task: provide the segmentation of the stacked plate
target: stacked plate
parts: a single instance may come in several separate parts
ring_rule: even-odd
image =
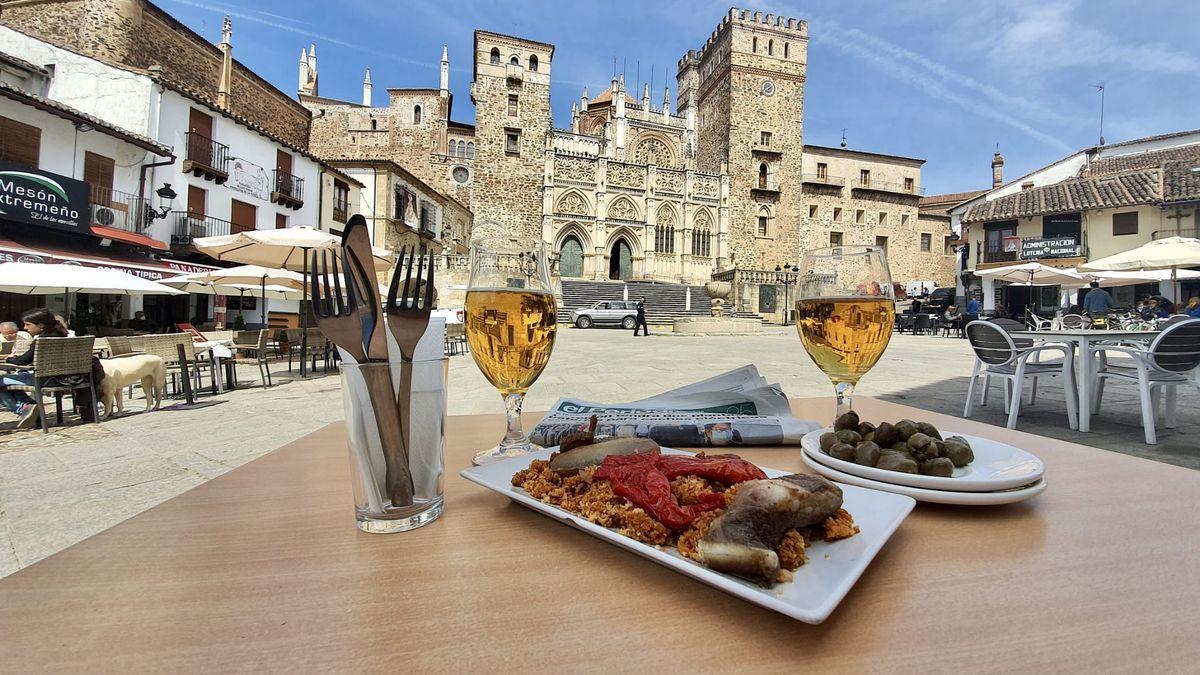
[[[820,449],[819,437],[833,429],[825,428],[805,434],[801,443],[804,462],[818,473],[836,482],[906,495],[925,502],[959,505],[997,505],[1019,502],[1040,494],[1046,487],[1043,462],[1035,456],[1011,445],[979,437],[943,431],[943,435],[959,435],[966,439],[972,448],[974,459],[968,466],[955,469],[952,477],[943,477],[904,473],[856,464],[832,457]]]

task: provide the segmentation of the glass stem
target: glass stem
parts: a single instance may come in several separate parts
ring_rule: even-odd
[[[838,382],[834,384],[836,395],[836,407],[835,420],[842,415],[852,410],[852,397],[855,384],[850,382]]]
[[[502,395],[505,406],[507,422],[507,431],[499,446],[503,449],[518,446],[525,446],[529,445],[529,439],[523,430],[521,416],[524,394],[520,393],[511,393]]]

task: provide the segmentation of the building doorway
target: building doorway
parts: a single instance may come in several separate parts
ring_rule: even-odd
[[[616,280],[629,280],[632,276],[632,252],[627,242],[623,239],[618,239],[613,245],[610,253],[609,270],[609,279]]]
[[[583,251],[582,246],[578,238],[573,235],[569,235],[564,241],[561,247],[560,252],[559,272],[561,277],[579,278],[583,276]]]

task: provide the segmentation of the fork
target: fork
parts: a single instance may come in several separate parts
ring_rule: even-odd
[[[349,258],[341,262],[342,274],[338,273],[338,254],[333,250],[317,249],[312,252],[310,280],[313,302],[313,313],[322,332],[360,364],[368,363],[366,344],[370,341],[371,330],[378,320],[369,307],[359,302],[360,292],[347,268],[356,262]],[[413,481],[408,461],[407,443],[402,431],[407,429],[396,406],[389,369],[385,367],[360,368],[373,409],[386,466],[385,488],[394,508],[413,504]],[[346,298],[344,302],[338,277],[346,279]],[[330,259],[333,273],[330,275]]]
[[[389,285],[386,310],[388,326],[401,352],[400,412],[402,425],[408,430],[411,417],[411,395],[413,362],[416,347],[426,330],[432,307],[434,288],[434,255],[416,256],[417,248],[401,248]],[[428,258],[428,278],[424,280],[425,286],[424,303],[420,302],[418,289],[412,285],[413,257],[417,258],[417,283],[421,283],[424,258]],[[401,270],[407,258],[407,263],[403,286],[400,285]]]

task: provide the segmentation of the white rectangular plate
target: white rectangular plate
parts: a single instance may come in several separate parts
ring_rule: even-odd
[[[916,504],[911,497],[840,484],[844,497],[844,508],[852,514],[861,532],[850,538],[833,542],[816,542],[808,550],[808,562],[795,571],[793,581],[779,584],[767,589],[733,576],[714,571],[680,555],[673,545],[662,549],[636,541],[615,531],[590,522],[563,509],[536,500],[521,489],[511,485],[511,477],[535,459],[549,459],[552,449],[462,470],[462,477],[505,496],[514,501],[716,588],[755,604],[807,623],[821,623],[831,614],[885,543]],[[773,478],[789,473],[763,467],[764,473]],[[663,454],[693,454],[663,447]]]

